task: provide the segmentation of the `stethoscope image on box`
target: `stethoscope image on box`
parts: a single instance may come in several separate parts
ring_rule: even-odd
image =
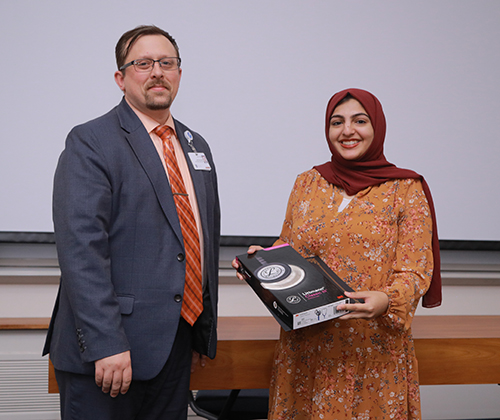
[[[305,277],[305,273],[303,269],[297,266],[280,263],[268,263],[256,270],[255,275],[260,281],[262,287],[269,290],[283,290],[300,284]]]
[[[323,315],[323,319],[327,318],[326,317],[327,312],[327,308],[325,307],[321,309],[317,308],[315,311],[315,313],[319,322],[320,319],[320,316]]]

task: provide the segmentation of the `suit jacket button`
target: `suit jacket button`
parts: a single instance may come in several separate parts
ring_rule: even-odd
[[[184,261],[185,257],[184,254],[180,253],[177,256],[177,260],[180,262]]]
[[[182,301],[182,296],[178,294],[174,296],[175,303],[176,302],[178,303]]]

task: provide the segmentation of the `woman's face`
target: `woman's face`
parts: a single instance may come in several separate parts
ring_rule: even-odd
[[[374,138],[374,129],[370,119],[364,107],[355,99],[350,99],[335,108],[330,119],[329,135],[329,139],[334,148],[343,159],[347,160],[358,160],[366,153]]]

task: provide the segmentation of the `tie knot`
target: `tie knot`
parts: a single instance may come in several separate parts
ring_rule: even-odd
[[[159,125],[153,130],[155,134],[163,140],[170,140],[171,136],[175,134],[172,128],[167,125]]]

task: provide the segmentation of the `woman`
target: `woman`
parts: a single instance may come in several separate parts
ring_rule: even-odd
[[[282,331],[275,355],[275,362],[270,391],[270,419],[421,419],[417,363],[411,331],[411,323],[420,297],[424,296],[424,307],[439,306],[441,299],[439,248],[434,212],[430,193],[424,178],[412,171],[398,168],[385,160],[383,152],[386,125],[381,105],[375,96],[360,89],[348,89],[335,94],[329,101],[326,114],[326,135],[332,155],[331,161],[316,167],[298,176],[291,194],[281,235],[276,244],[288,243],[304,256],[318,255],[347,283],[355,290],[351,297],[364,299],[364,303],[343,305],[350,313],[340,318],[290,332]],[[259,247],[250,247],[249,252],[253,252]]]

